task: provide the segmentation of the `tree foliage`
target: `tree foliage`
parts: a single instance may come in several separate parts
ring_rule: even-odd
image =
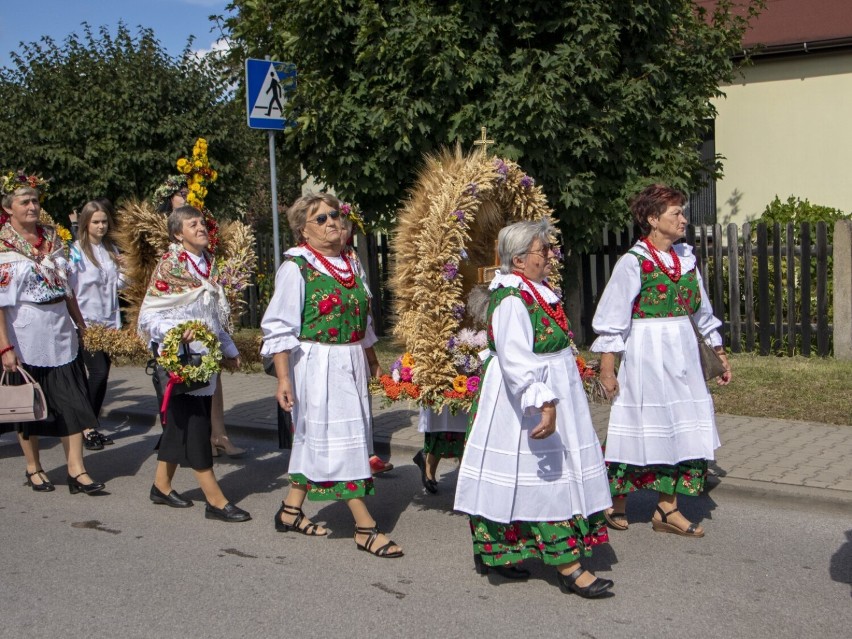
[[[286,108],[298,124],[286,140],[307,171],[380,217],[389,218],[412,181],[425,153],[459,141],[468,149],[484,124],[498,154],[515,160],[542,184],[559,217],[570,246],[593,246],[605,225],[625,220],[625,198],[650,179],[660,179],[688,188],[697,184],[702,172],[719,173],[719,161],[703,168],[697,150],[706,121],[715,117],[710,100],[736,71],[730,55],[740,49],[742,31],[763,0],[740,0],[736,12],[728,0],[720,0],[711,16],[689,0],[488,0],[233,0],[225,27],[236,46],[234,56],[270,57],[296,63],[300,84]]]
[[[190,153],[196,137],[205,137],[209,143],[209,154],[220,176],[210,192],[207,203],[213,211],[231,214],[242,190],[243,169],[253,146],[264,144],[261,135],[250,136],[244,122],[244,106],[227,93],[227,85],[211,59],[199,59],[190,51],[191,39],[180,57],[169,57],[151,30],[141,28],[134,37],[122,23],[113,37],[105,26],[95,31],[84,23],[82,37],[72,34],[60,45],[49,38],[23,46],[17,54],[12,54],[13,65],[0,71],[0,169],[11,170],[21,168],[53,179],[44,208],[61,217],[93,197],[105,196],[115,201],[125,196],[148,197],[167,175],[176,173],[175,160]]]

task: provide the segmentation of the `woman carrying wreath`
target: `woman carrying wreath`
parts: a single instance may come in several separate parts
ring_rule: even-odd
[[[211,344],[202,342],[193,330],[186,330],[176,337],[173,331],[188,322],[200,322],[206,327],[205,332],[220,342],[225,365],[233,370],[240,365],[239,352],[225,329],[230,311],[212,256],[207,252],[208,232],[201,212],[192,206],[180,206],[168,216],[169,237],[172,243],[156,267],[139,313],[138,332],[160,353],[174,355],[180,341],[191,353],[204,354],[211,352]],[[207,387],[181,394],[168,396],[163,433],[158,444],[158,463],[154,482],[150,491],[151,502],[184,509],[194,504],[173,489],[172,481],[178,465],[192,468],[206,500],[205,518],[230,522],[242,522],[250,519],[249,513],[232,504],[223,494],[212,469],[211,432],[211,400],[217,384],[218,374],[214,372]]]
[[[642,488],[658,491],[658,503],[652,519],[653,530],[691,537],[705,536],[702,527],[687,520],[677,507],[677,494],[698,495],[703,489],[708,464],[720,444],[715,424],[713,403],[703,377],[695,334],[686,314],[691,313],[700,332],[716,349],[728,370],[716,380],[721,386],[729,383],[732,376],[717,328],[722,324],[714,315],[698,271],[692,247],[679,241],[684,237],[687,224],[685,194],[666,185],[654,184],[641,191],[629,205],[643,236],[615,266],[597,308],[592,325],[598,336],[590,350],[601,353],[601,382],[609,397],[614,397],[604,451],[615,508],[605,514],[611,529],[627,530],[626,502],[628,494]],[[615,359],[618,354],[623,359],[616,378]]]
[[[376,342],[369,320],[369,295],[356,269],[341,251],[341,204],[332,194],[309,194],[298,199],[287,211],[288,223],[301,244],[288,250],[276,276],[274,293],[261,324],[263,335],[262,356],[273,358],[278,382],[276,397],[283,410],[292,412],[294,435],[289,470],[291,488],[274,518],[275,529],[281,532],[293,531],[312,536],[328,535],[328,530],[309,520],[301,509],[305,500],[346,500],[355,521],[355,542],[358,548],[384,558],[402,557],[402,549],[380,532],[362,497],[375,494],[369,461],[370,415],[367,369],[364,350]]]
[[[57,436],[61,439],[67,462],[68,487],[71,493],[95,494],[103,490],[106,484],[93,480],[84,467],[82,431],[98,422],[89,402],[85,371],[79,356],[78,329],[81,334],[86,326],[68,282],[68,249],[54,227],[38,224],[40,212],[39,192],[29,184],[42,184],[31,176],[29,182],[20,183],[7,179],[4,185],[0,218],[0,354],[3,372],[13,374],[13,383],[18,382],[17,368],[25,369],[41,386],[47,403],[48,420],[1,424],[0,433],[15,429],[26,461],[27,484],[36,492],[53,492],[54,487],[41,465],[39,453],[39,436]]]
[[[591,421],[588,403],[569,340],[567,320],[558,295],[546,282],[555,258],[549,241],[554,230],[547,220],[516,223],[502,229],[498,236],[498,253],[501,265],[490,285],[487,334],[490,352],[471,410],[471,424],[456,488],[455,509],[469,514],[475,565],[479,574],[495,573],[507,579],[526,579],[530,572],[515,565],[528,558],[539,558],[556,568],[560,590],[591,598],[606,596],[614,582],[596,577],[581,566],[580,559],[591,555],[593,547],[609,540],[601,512],[611,505],[601,448]]]

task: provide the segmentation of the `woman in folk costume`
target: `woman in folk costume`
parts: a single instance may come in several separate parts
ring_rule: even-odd
[[[238,350],[226,330],[230,309],[221,285],[215,262],[207,251],[208,233],[202,213],[192,206],[183,206],[174,210],[168,217],[169,235],[172,243],[156,267],[139,313],[138,333],[162,353],[162,344],[170,330],[190,320],[200,320],[220,341],[226,367],[237,369],[240,363]],[[151,502],[178,508],[192,507],[192,502],[173,489],[172,481],[178,465],[192,468],[207,502],[205,517],[228,522],[242,522],[250,519],[249,513],[232,504],[223,494],[214,474],[210,442],[211,428],[210,416],[212,396],[216,388],[218,375],[214,374],[208,386],[183,394],[168,396],[163,432],[158,445],[158,464],[150,495]],[[194,340],[194,334],[188,329],[180,340],[194,353],[206,353],[205,346]]]
[[[69,281],[74,291],[82,315],[87,325],[100,325],[115,329],[121,328],[118,292],[126,283],[121,264],[122,259],[112,238],[112,232],[115,226],[110,205],[103,201],[93,200],[85,204],[79,215],[78,238],[71,250],[72,266]],[[89,350],[83,346],[81,354],[87,371],[89,398],[96,416],[100,416],[101,409],[106,395],[109,374],[112,362],[109,354],[102,350]],[[89,450],[102,450],[104,446],[113,444],[112,439],[94,428],[83,430],[84,446]]]
[[[381,532],[362,498],[375,493],[369,462],[370,415],[367,369],[364,350],[377,341],[369,321],[369,295],[351,262],[341,252],[341,203],[329,194],[309,194],[298,199],[287,212],[289,225],[301,244],[288,250],[276,275],[275,290],[261,324],[263,332],[262,356],[273,357],[278,383],[276,397],[281,407],[293,414],[294,434],[289,470],[291,486],[273,521],[279,532],[293,531],[312,536],[326,535],[328,530],[310,521],[301,509],[305,500],[345,500],[355,519],[355,542],[358,548],[384,558],[402,557],[402,549]]]
[[[39,177],[11,174],[3,181],[2,211],[0,215],[0,354],[4,374],[13,374],[13,383],[18,383],[18,368],[25,370],[42,386],[47,405],[48,419],[39,421],[0,424],[0,433],[15,429],[26,461],[27,484],[36,492],[49,492],[55,489],[40,463],[39,436],[57,436],[61,439],[67,462],[67,480],[70,493],[94,494],[102,491],[106,484],[92,480],[84,465],[82,431],[98,423],[89,401],[85,371],[78,355],[79,347],[78,332],[82,333],[86,326],[68,281],[68,249],[55,228],[38,223],[41,210],[38,190],[33,187],[45,185]]]
[[[195,184],[190,185],[189,181],[194,179],[194,170],[186,169],[190,171],[189,175],[181,174],[169,176],[155,191],[153,200],[158,212],[168,215],[174,210],[188,203],[205,212],[205,220],[208,225],[214,222],[213,217],[203,205],[203,198],[199,198],[198,191],[193,192],[192,188],[198,188]],[[222,452],[233,459],[244,455],[245,450],[234,445],[230,440],[227,434],[224,419],[223,381],[219,379],[212,401],[211,424],[212,422],[211,449],[213,457],[218,457]],[[206,162],[206,143],[198,140],[194,148],[194,155],[203,153]],[[205,174],[212,177],[212,170],[207,167]],[[184,160],[183,165],[179,160],[179,166],[191,166]],[[212,254],[214,247],[211,245],[209,249]]]
[[[662,184],[649,185],[631,203],[631,212],[644,235],[629,252],[619,259],[598,305],[592,327],[599,336],[590,349],[601,354],[601,381],[608,395],[615,398],[610,415],[605,454],[615,508],[606,514],[611,529],[626,530],[629,524],[625,512],[627,494],[643,487],[658,492],[658,505],[652,519],[653,530],[692,537],[703,537],[703,527],[686,519],[677,506],[677,494],[696,495],[702,492],[708,464],[720,444],[715,424],[713,404],[702,373],[695,335],[687,313],[691,313],[700,332],[716,349],[728,369],[717,381],[720,385],[728,384],[732,377],[717,328],[722,324],[714,315],[697,268],[691,245],[677,243],[685,234],[687,221],[684,210],[687,200],[684,193]],[[620,353],[623,359],[616,379],[615,359]]]
[[[614,582],[596,577],[581,567],[580,559],[591,555],[593,547],[608,540],[602,511],[611,505],[600,445],[592,425],[588,404],[570,345],[567,320],[558,295],[545,282],[555,260],[549,241],[553,231],[548,221],[515,223],[499,231],[498,250],[501,266],[489,288],[488,339],[491,351],[471,413],[471,426],[458,477],[455,508],[470,515],[475,564],[481,575],[492,571],[510,579],[526,579],[530,572],[513,565],[535,556],[556,567],[560,588],[591,599],[607,595]]]

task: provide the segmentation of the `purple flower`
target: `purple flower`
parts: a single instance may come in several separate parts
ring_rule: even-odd
[[[460,258],[463,260],[467,260],[469,256],[468,255],[465,249],[462,248],[460,251]]]
[[[553,248],[552,246],[552,251],[556,260],[561,262],[563,259],[563,254],[560,246],[555,246]]]
[[[477,183],[469,183],[466,188],[466,192],[467,194],[477,198],[479,197],[479,191]]]
[[[535,184],[535,180],[532,177],[525,175],[524,176],[520,181],[520,185],[525,188],[529,188],[533,186]]]
[[[464,318],[465,312],[465,306],[462,304],[455,304],[452,309],[452,314],[455,319],[460,320]]]
[[[456,343],[456,340],[454,336],[448,340],[447,345],[447,350],[451,350],[455,347]]]
[[[451,263],[446,263],[443,268],[443,277],[448,281],[455,279],[458,274],[458,265]]]
[[[391,371],[399,371],[402,367],[402,358],[400,357],[395,361],[391,367]]]
[[[346,216],[348,216],[351,212],[351,205],[347,203],[343,203],[340,207],[339,211],[341,215]]]
[[[459,210],[454,211],[452,215],[455,216],[459,224],[465,224],[465,213],[464,211],[459,209]]]
[[[502,159],[497,158],[494,162],[495,167],[499,177],[498,179],[505,180],[507,176],[508,172],[508,167]]]

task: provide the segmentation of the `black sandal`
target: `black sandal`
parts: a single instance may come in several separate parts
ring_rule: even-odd
[[[307,519],[301,508],[287,505],[283,503],[274,517],[276,532],[283,532],[294,531],[307,536],[328,536],[328,530],[322,533],[318,532],[320,526],[313,522],[308,523],[303,527],[300,525]],[[294,520],[291,524],[282,523],[281,518],[282,513],[295,516]]]
[[[679,508],[675,508],[670,511],[666,512],[658,505],[655,510],[660,514],[661,520],[658,521],[652,518],[652,529],[657,532],[663,532],[676,534],[682,536],[699,538],[704,536],[704,530],[698,531],[699,524],[691,522],[688,528],[684,530],[667,521],[667,517],[675,512],[679,512]]]
[[[364,528],[355,526],[355,542],[358,549],[368,552],[378,557],[387,558],[395,558],[402,557],[404,554],[402,550],[390,552],[389,548],[397,545],[394,541],[390,541],[379,548],[374,550],[372,547],[378,537],[381,533],[375,524],[373,527]],[[365,544],[358,543],[357,538],[357,534],[369,535]]]

